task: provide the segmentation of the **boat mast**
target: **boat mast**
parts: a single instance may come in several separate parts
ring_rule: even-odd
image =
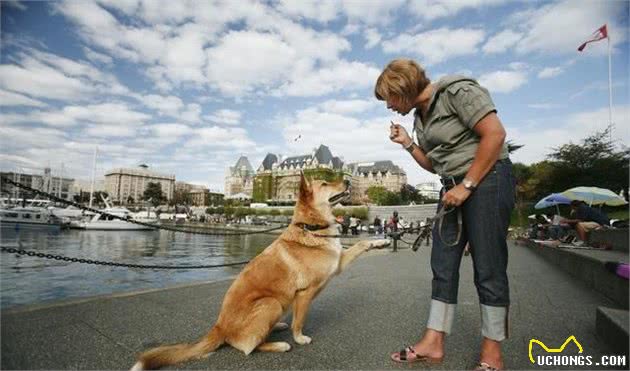
[[[89,207],[92,208],[93,196],[94,187],[95,177],[96,160],[97,152],[97,147],[95,147],[94,151],[93,162],[92,177],[91,181],[90,192]]]

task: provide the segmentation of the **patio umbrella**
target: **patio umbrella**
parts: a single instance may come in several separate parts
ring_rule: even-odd
[[[561,204],[568,204],[572,201],[565,196],[558,193],[553,193],[541,199],[534,207],[536,209],[541,209],[554,206],[556,207],[557,214],[560,215],[560,211],[558,205]]]
[[[612,191],[607,189],[595,187],[574,187],[563,192],[560,194],[572,200],[584,201],[590,205],[598,205],[619,206],[627,204],[627,201]]]

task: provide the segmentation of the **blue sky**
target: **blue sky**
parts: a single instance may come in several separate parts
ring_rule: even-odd
[[[156,171],[176,175],[177,179],[222,190],[225,171],[244,153],[256,169],[267,152],[289,156],[309,153],[322,143],[347,162],[391,160],[405,168],[410,185],[436,178],[418,167],[405,152],[387,139],[390,119],[411,127],[412,117],[398,117],[373,97],[373,85],[380,71],[392,58],[411,57],[423,65],[433,81],[453,72],[474,77],[490,90],[510,140],[526,146],[513,155],[513,160],[529,164],[544,159],[553,147],[579,139],[608,125],[608,72],[607,39],[588,45],[582,54],[576,48],[604,23],[608,24],[612,44],[614,140],[628,145],[630,117],[628,74],[628,1],[561,1],[557,2],[485,0],[289,1],[105,1],[35,2],[1,2],[0,113],[0,169],[38,172],[47,166],[64,175],[86,180],[91,177],[93,148],[98,147],[97,176],[112,168],[147,164]]]

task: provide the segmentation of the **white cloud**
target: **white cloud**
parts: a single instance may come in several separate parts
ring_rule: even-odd
[[[353,100],[328,100],[324,102],[319,105],[322,111],[327,112],[339,114],[351,114],[362,113],[373,108],[377,107],[381,103],[374,99],[364,100],[355,99]]]
[[[165,96],[153,94],[142,96],[139,98],[143,104],[152,109],[158,112],[162,115],[166,115],[175,117],[184,106],[183,101],[179,97],[173,96]]]
[[[278,5],[281,12],[298,19],[309,19],[324,23],[334,20],[338,15],[341,9],[341,1],[337,0],[321,1],[304,1],[280,0]]]
[[[155,134],[161,137],[178,137],[189,134],[191,132],[191,128],[186,125],[174,123],[162,123],[160,124],[153,124],[149,127]]]
[[[489,38],[482,48],[483,52],[488,54],[497,53],[502,53],[513,47],[523,36],[519,33],[509,29],[500,32]]]
[[[287,44],[277,35],[246,31],[228,33],[216,47],[211,48],[207,51],[208,63],[206,72],[210,83],[214,85],[224,94],[236,96],[251,92],[255,87],[260,87],[283,78],[287,71],[291,69],[292,62],[296,57],[296,51]]]
[[[95,93],[95,89],[88,85],[83,84],[80,79],[69,77],[51,68],[44,67],[28,69],[15,65],[6,65],[0,65],[0,87],[36,97],[43,98],[61,100],[80,100]]]
[[[378,29],[373,28],[369,28],[365,30],[364,35],[366,42],[365,48],[370,49],[378,45],[381,40],[381,35]]]
[[[627,30],[627,25],[623,26],[616,23],[619,14],[628,14],[627,2],[622,1],[616,2],[580,0],[566,0],[561,2],[546,4],[536,9],[531,9],[512,15],[508,23],[520,25],[524,33],[524,37],[518,42],[516,50],[522,53],[526,53],[532,51],[558,53],[577,53],[577,47],[589,38],[592,33],[604,24],[608,22],[609,32],[617,36],[612,39],[613,45],[621,45],[626,41],[627,33],[622,30]],[[589,45],[588,55],[600,55],[606,53],[606,42],[600,42]]]
[[[382,42],[383,51],[390,54],[397,54],[406,53],[420,56],[420,61],[422,64],[429,65],[443,62],[451,58],[473,54],[477,52],[479,44],[483,41],[485,34],[483,30],[477,29],[458,29],[440,28],[413,35],[403,34],[398,36],[390,40],[386,40]]]
[[[212,114],[204,116],[204,119],[217,124],[232,125],[236,125],[241,124],[241,118],[242,114],[238,111],[226,109],[221,109],[213,112]]]
[[[537,119],[534,124],[528,126],[508,127],[506,129],[510,138],[515,138],[516,143],[526,146],[510,155],[514,161],[529,164],[543,160],[553,149],[570,142],[576,143],[598,131],[603,131],[608,125],[608,106],[596,110],[580,112],[562,117],[544,115]],[[617,143],[630,143],[630,106],[614,106],[613,111],[613,118],[616,124],[613,133],[613,140]]]
[[[113,59],[112,57],[102,53],[97,52],[87,47],[83,47],[83,51],[86,57],[87,58],[91,61],[95,63],[105,64],[108,65],[112,65],[113,63]]]
[[[19,94],[4,90],[0,90],[0,106],[20,106],[43,107],[47,105],[42,102],[28,97],[24,95]]]
[[[184,121],[192,123],[199,123],[201,120],[200,115],[201,117],[201,107],[199,104],[195,103],[191,103],[187,105],[185,110],[179,115],[179,118]]]
[[[102,124],[110,126],[140,126],[152,117],[144,113],[132,110],[126,105],[122,103],[105,103],[80,106],[66,106],[61,109],[53,109],[46,111],[32,111],[24,113],[20,113],[4,114],[0,115],[1,121],[8,124],[25,123],[34,123],[47,125],[57,127],[69,127],[87,123],[93,123]]]
[[[524,72],[518,71],[496,71],[490,73],[484,74],[479,77],[479,83],[488,89],[493,93],[508,93],[517,89],[526,83],[527,83],[527,76]]]
[[[243,148],[255,146],[255,143],[249,138],[245,129],[241,128],[224,128],[216,126],[209,127],[205,127],[193,130],[192,138],[184,144],[184,146],[195,147],[215,147]]]
[[[378,0],[367,3],[359,1],[343,1],[342,4],[343,13],[348,19],[348,23],[362,23],[370,25],[385,25],[390,23],[394,18],[396,11],[399,10],[406,0]]]
[[[351,89],[355,90],[371,87],[381,71],[376,68],[360,62],[351,62],[342,61],[329,67],[321,68],[315,71],[302,71],[303,75],[297,76],[285,85],[281,87],[277,94],[281,95],[298,96],[306,97],[311,96],[319,96],[342,90]]]
[[[562,73],[565,70],[561,67],[544,67],[538,74],[538,78],[544,79],[554,77]]]
[[[412,13],[421,18],[429,21],[444,17],[452,16],[467,8],[471,8],[477,10],[487,6],[491,6],[501,4],[505,2],[504,0],[459,0],[455,1],[451,0],[411,0],[409,3],[409,7]]]
[[[129,95],[129,90],[119,82],[115,76],[103,72],[86,62],[79,60],[73,60],[54,54],[26,47],[23,52],[18,53],[19,59],[17,64],[8,64],[0,65],[0,87],[35,97],[66,101],[83,101],[102,94]]]
[[[136,128],[130,126],[112,125],[99,125],[89,125],[83,132],[89,136],[101,138],[124,137],[131,137],[136,135]]]

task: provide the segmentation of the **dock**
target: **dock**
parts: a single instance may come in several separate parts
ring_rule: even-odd
[[[389,359],[389,354],[417,341],[424,329],[428,314],[431,290],[430,248],[422,246],[416,253],[405,247],[394,253],[390,249],[370,251],[354,262],[349,269],[333,279],[311,306],[304,330],[314,341],[305,347],[294,343],[290,331],[272,333],[271,340],[290,342],[294,348],[288,353],[253,353],[247,356],[228,346],[222,347],[205,359],[180,365],[181,369],[296,370],[314,369],[381,370],[402,368]],[[233,279],[196,283],[183,286],[83,299],[43,306],[32,306],[3,311],[1,315],[2,369],[130,369],[138,352],[159,344],[194,341],[207,332],[216,320],[223,297]],[[617,354],[596,329],[598,307],[611,308],[627,315],[614,300],[561,269],[531,246],[511,242],[508,272],[511,286],[510,337],[503,346],[506,369],[550,369],[530,363],[528,348],[531,339],[542,341],[550,347],[558,347],[570,336],[575,336],[586,354],[598,359],[603,355]],[[473,369],[477,361],[480,338],[480,311],[473,276],[471,256],[464,256],[461,265],[459,299],[453,333],[447,337],[445,361],[439,365],[414,364],[403,368],[426,369]],[[576,349],[567,349],[565,354],[576,354]]]

